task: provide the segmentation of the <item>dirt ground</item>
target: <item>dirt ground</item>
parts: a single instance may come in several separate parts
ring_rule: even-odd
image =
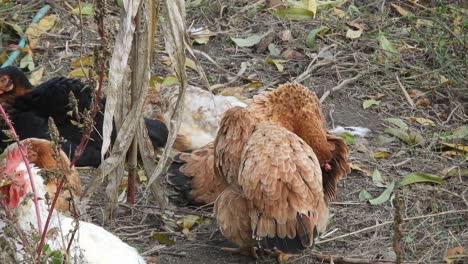
[[[448,250],[457,247],[468,249],[468,231],[467,136],[456,137],[467,130],[468,95],[466,45],[468,26],[468,11],[463,1],[373,1],[363,0],[345,1],[337,7],[321,7],[313,20],[299,21],[276,17],[267,6],[271,1],[202,0],[187,2],[187,24],[191,29],[202,27],[210,30],[211,36],[206,44],[194,44],[194,48],[208,55],[215,63],[199,52],[197,57],[205,71],[210,85],[221,84],[226,86],[215,91],[247,98],[270,87],[292,80],[304,73],[309,65],[313,68],[301,81],[321,96],[345,80],[359,75],[358,79],[331,93],[322,103],[330,129],[339,126],[363,126],[372,131],[364,138],[355,137],[350,144],[350,159],[354,169],[348,177],[339,183],[338,198],[330,204],[331,216],[327,231],[312,250],[291,258],[287,263],[322,263],[316,255],[327,254],[358,260],[353,263],[375,263],[379,260],[395,261],[396,256],[393,248],[395,200],[386,201],[376,206],[359,198],[364,189],[375,198],[386,189],[377,186],[372,177],[374,170],[380,171],[386,185],[393,181],[401,182],[404,177],[413,172],[422,172],[441,176],[444,184],[418,183],[400,188],[401,214],[403,218],[401,248],[405,262],[418,263],[443,263]],[[121,203],[114,224],[105,226],[146,255],[155,257],[156,263],[275,263],[275,259],[265,255],[257,260],[221,252],[220,248],[229,244],[217,230],[210,208],[179,207],[171,206],[162,212],[149,197],[140,197],[139,202],[134,208]],[[90,55],[97,44],[97,33],[92,15],[84,17],[83,33],[77,16],[71,16],[69,7],[57,0],[49,13],[58,15],[56,27],[42,36],[33,52],[35,66],[45,67],[43,80],[71,73],[71,63],[80,57],[80,41],[84,38],[83,55]],[[1,21],[26,27],[37,9],[43,5],[43,1],[9,1],[11,5],[0,7]],[[272,31],[274,36],[266,45],[273,43],[281,54],[274,55],[258,46],[237,48],[230,37],[243,38]],[[404,121],[412,131],[424,139],[417,144],[408,144],[384,132],[385,128],[394,127],[386,118],[397,118]],[[152,75],[164,78],[171,74],[171,69],[163,63],[165,54],[163,42],[158,41]],[[96,223],[102,224],[105,195],[97,195],[90,205],[89,215]],[[118,8],[112,6],[107,29],[113,34],[117,33],[119,18]],[[188,215],[196,215],[198,222],[188,232],[182,231],[177,222]],[[18,42],[18,36],[2,29],[1,48]],[[306,46],[308,33],[324,25],[329,30],[318,34],[312,44]],[[190,83],[201,87],[205,85],[196,72],[189,70]],[[346,38],[348,29],[356,31],[364,30],[358,38]],[[279,59],[284,68],[282,72],[266,59]],[[379,103],[364,110],[362,103],[372,98]],[[389,55],[387,46],[382,41],[382,35],[392,44],[394,55]],[[415,107],[411,107],[402,90],[407,90]],[[163,238],[154,239],[154,234],[160,234]],[[424,122],[433,121],[427,126],[417,121]],[[84,174],[84,185],[89,180]]]

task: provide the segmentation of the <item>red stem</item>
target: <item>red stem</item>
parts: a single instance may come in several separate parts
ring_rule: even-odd
[[[35,209],[37,219],[38,229],[39,233],[42,234],[42,224],[40,212],[39,210],[38,199],[35,186],[34,179],[33,179],[29,161],[28,160],[26,156],[26,153],[23,146],[22,145],[19,140],[19,138],[11,122],[2,105],[0,103],[0,112],[3,118],[12,132],[14,138],[17,144],[21,154],[24,162],[26,166],[30,181],[33,194],[33,198]]]
[[[59,178],[57,185],[57,189],[52,202],[46,222],[44,227],[44,231],[41,236],[41,240],[37,249],[37,256],[36,261],[38,262],[40,258],[44,244],[45,244],[46,233],[48,229],[52,215],[54,209],[60,193],[63,187],[64,183],[64,178]],[[101,100],[103,82],[105,73],[105,65],[103,61],[100,65],[100,73],[99,78],[98,89],[96,92],[96,97],[91,114],[91,119],[95,120],[94,119],[96,115],[99,110],[99,104]],[[81,141],[75,152],[74,156],[70,164],[69,168],[73,167],[83,152],[89,140],[90,135],[92,131],[92,129],[82,136]],[[74,235],[73,233],[72,238],[73,240]]]

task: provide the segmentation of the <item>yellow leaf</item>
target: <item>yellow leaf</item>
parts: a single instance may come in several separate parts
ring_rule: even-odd
[[[448,247],[447,251],[446,255],[444,259],[447,264],[453,264],[458,263],[458,259],[462,260],[461,259],[461,257],[463,257],[465,250],[463,246],[457,246],[459,247],[449,248]]]
[[[258,88],[262,86],[263,84],[262,82],[257,80],[253,80],[252,82],[247,85],[247,87],[249,90],[253,90]]]
[[[37,46],[37,39],[45,32],[51,29],[55,24],[57,17],[56,15],[49,15],[51,16],[46,16],[43,18],[37,23],[32,24],[27,28],[26,32],[25,32],[28,38],[28,42],[31,47],[33,47]]]
[[[368,170],[361,167],[357,164],[353,163],[349,163],[351,169],[357,171],[358,171],[364,174],[364,175],[371,176],[372,176],[372,172],[371,172]]]
[[[410,12],[399,6],[395,4],[391,3],[391,6],[402,16],[408,16],[406,15],[410,14]]]
[[[460,150],[464,152],[468,152],[468,146],[457,144],[446,143],[442,142],[441,144],[449,147],[455,149]]]
[[[42,67],[41,67],[35,71],[31,73],[29,80],[32,85],[35,86],[39,84],[44,72],[44,68]]]
[[[346,18],[347,16],[346,12],[343,11],[343,10],[336,8],[335,7],[332,11],[334,15],[335,15],[339,18]]]
[[[267,63],[275,65],[278,71],[281,72],[284,70],[284,66],[281,64],[284,63],[288,62],[288,60],[277,59],[267,58],[266,61]]]
[[[407,117],[409,118],[405,118],[413,122],[416,122],[422,125],[427,126],[434,126],[436,125],[435,122],[429,119],[418,117]]]
[[[389,153],[385,151],[380,151],[373,154],[374,159],[375,158],[387,158],[389,157]]]
[[[90,66],[94,65],[94,56],[90,55],[92,56],[88,56],[80,58],[76,60],[71,63],[71,67],[75,68],[77,67],[81,67],[81,65],[86,66]]]
[[[87,68],[82,69],[81,67],[73,70],[66,76],[70,78],[72,77],[79,78],[88,78],[89,74],[89,69]]]
[[[314,13],[314,19],[317,12],[317,4],[316,0],[304,0],[307,1],[307,9]]]

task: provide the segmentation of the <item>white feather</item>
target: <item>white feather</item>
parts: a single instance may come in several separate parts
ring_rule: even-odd
[[[362,137],[366,137],[369,132],[370,134],[371,130],[370,129],[363,127],[346,127],[338,126],[331,130],[330,129],[330,133],[335,134],[339,134],[344,133],[346,132],[351,134],[354,136]]]

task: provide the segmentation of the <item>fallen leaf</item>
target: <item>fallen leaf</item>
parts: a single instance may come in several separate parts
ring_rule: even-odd
[[[398,59],[398,52],[393,46],[390,42],[385,36],[382,32],[379,32],[378,39],[380,46],[381,50],[383,50],[387,58],[394,60]]]
[[[89,74],[89,70],[88,68],[84,68],[82,69],[81,67],[73,70],[66,76],[70,78],[72,77],[79,78],[88,78]]]
[[[384,181],[379,170],[375,169],[372,175],[372,180],[375,186],[383,188],[387,186],[387,185]]]
[[[344,139],[347,145],[351,145],[355,144],[356,140],[354,136],[350,133],[349,132],[346,132],[338,134],[338,136]]]
[[[6,50],[4,50],[0,55],[0,64],[3,64],[8,58],[8,54]]]
[[[186,58],[186,61],[185,66],[193,70],[198,72],[198,68],[196,64],[192,59],[188,58]]]
[[[434,126],[436,125],[435,122],[429,119],[418,117],[408,117],[407,119],[413,122],[416,122],[422,125],[427,126]]]
[[[368,99],[370,100],[365,100],[362,105],[363,109],[366,109],[374,105],[379,105],[381,101],[373,100],[375,99]]]
[[[151,236],[152,239],[157,241],[161,244],[166,245],[174,245],[176,242],[164,234],[158,233],[153,233]]]
[[[322,35],[326,33],[329,29],[329,28],[325,26],[321,26],[318,28],[314,29],[309,32],[306,38],[306,46],[312,49],[316,46],[315,40],[317,35]]]
[[[88,16],[94,15],[94,7],[93,3],[81,3],[81,15]],[[80,15],[80,9],[79,7],[75,7],[70,13],[74,15]]]
[[[388,186],[386,190],[379,196],[377,198],[369,200],[369,203],[373,205],[378,205],[382,204],[390,199],[391,195],[393,192],[395,185],[395,181],[392,181]]]
[[[31,54],[28,53],[21,59],[20,64],[20,68],[26,68],[30,71],[34,70],[35,67],[33,59],[31,55]]]
[[[192,229],[195,224],[200,223],[202,222],[202,218],[200,216],[194,215],[187,215],[177,221],[177,223],[181,228],[190,230],[191,229]]]
[[[235,38],[231,37],[231,40],[239,47],[251,47],[255,45],[260,42],[262,38],[269,34],[271,32],[266,32],[268,33],[260,34],[255,34],[250,36],[246,38]]]
[[[446,176],[444,178],[455,176],[460,176],[464,177],[468,176],[468,169],[466,169],[459,167],[454,167],[449,169],[444,173]]]
[[[273,56],[278,56],[282,53],[281,52],[274,43],[270,43],[268,46],[269,53]]]
[[[284,30],[280,32],[279,31],[278,35],[281,40],[281,41],[285,42],[289,42],[292,38],[291,31],[289,30]]]
[[[430,108],[431,106],[431,101],[430,103],[429,99],[425,98],[421,98],[416,101],[415,105],[419,107],[425,107]]]
[[[416,24],[416,28],[420,28],[422,26],[433,27],[434,23],[433,21],[425,19],[417,19]]]
[[[460,139],[464,139],[468,137],[468,126],[464,125],[463,125],[454,130],[452,133],[453,138]]]
[[[210,39],[210,35],[211,37],[213,34],[208,28],[204,28],[193,32],[190,32],[190,36],[193,40],[193,43],[200,44],[198,45],[203,45],[207,44]]]
[[[33,72],[31,74],[29,78],[30,83],[34,86],[36,86],[41,83],[40,81],[43,76],[44,71],[44,67],[40,67],[40,68]]]
[[[408,175],[402,180],[401,185],[402,186],[411,185],[409,184],[424,182],[430,182],[438,184],[443,184],[444,182],[440,177],[432,174],[421,172],[413,172]]]
[[[391,5],[402,17],[403,15],[403,17],[408,15],[412,13],[403,8],[395,4],[391,3]]]
[[[406,129],[405,130],[409,128],[407,124],[406,124],[404,120],[397,118],[387,118],[384,120],[402,129]]]
[[[146,174],[145,170],[138,170],[138,177],[140,182],[147,182],[148,180],[148,178]]]
[[[351,169],[357,171],[361,172],[367,176],[372,176],[372,174],[369,170],[362,168],[358,165],[354,163],[349,163]]]
[[[246,86],[249,90],[253,90],[258,88],[262,86],[263,86],[263,82],[262,82],[258,80],[254,80],[252,81]]]
[[[77,67],[86,66],[90,66],[94,65],[94,56],[90,55],[92,56],[87,56],[80,58],[76,60],[71,63],[71,67],[75,68]]]
[[[346,18],[348,16],[345,11],[342,10],[337,8],[334,8],[332,11],[334,15],[335,15],[339,18]]]
[[[167,77],[163,80],[161,84],[164,86],[168,86],[166,87],[172,86],[179,83],[178,79],[176,78],[178,77],[173,76],[169,76]]]
[[[307,3],[307,10],[309,10],[314,13],[314,19],[317,12],[317,1],[315,0],[308,0]]]
[[[388,158],[390,154],[389,152],[384,151],[380,151],[373,154],[374,159],[375,158]]]
[[[450,151],[445,151],[441,153],[442,158],[443,157],[458,156],[463,156],[463,154],[457,151],[453,151],[454,150]]]
[[[346,25],[353,29],[358,30],[364,31],[368,29],[368,26],[364,24],[351,21],[347,22],[346,21]]]
[[[358,30],[348,29],[346,35],[346,37],[350,39],[354,39],[358,38],[362,35],[363,31],[362,30]]]
[[[441,144],[449,147],[455,149],[465,152],[468,152],[468,146],[463,145],[459,144],[446,143],[442,142],[441,143]]]
[[[371,194],[366,190],[361,190],[361,192],[359,194],[359,200],[362,202],[364,202],[368,201],[373,198]]]
[[[49,15],[51,16],[46,16],[39,20],[39,21],[40,22],[31,24],[27,29],[25,33],[27,35],[28,39],[28,44],[32,47],[36,47],[37,45],[38,38],[45,32],[51,29],[55,24],[57,17],[56,15]]]
[[[281,54],[281,57],[290,60],[300,60],[304,59],[304,55],[301,53],[297,51],[290,49],[286,50]]]
[[[305,8],[286,8],[284,9],[272,10],[271,13],[280,18],[295,20],[301,21],[305,21],[312,20],[314,17],[314,12],[311,11]]]
[[[449,248],[447,250],[445,258],[444,256],[444,261],[448,264],[454,264],[458,263],[458,260],[461,260],[465,252],[465,250],[463,246],[457,246],[459,247]]]
[[[409,145],[412,145],[421,144],[424,142],[424,138],[418,133],[414,131],[409,130],[405,131],[401,129],[392,128],[388,128],[383,131],[386,133],[392,135],[398,138]]]
[[[288,60],[278,59],[267,58],[266,61],[266,62],[270,64],[275,65],[278,71],[281,72],[284,70],[284,66],[281,64],[284,63],[288,62]]]

